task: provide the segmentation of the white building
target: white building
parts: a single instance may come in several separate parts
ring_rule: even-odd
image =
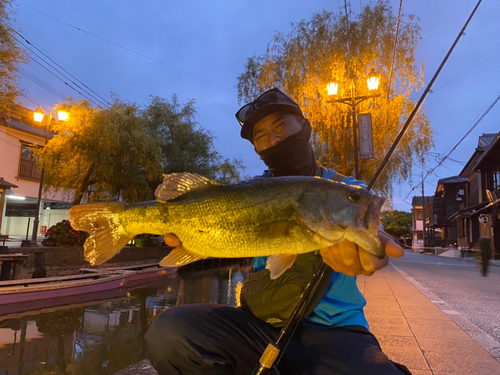
[[[423,206],[422,204],[423,200],[423,196],[414,196],[412,200],[412,226],[410,230],[412,237],[412,247],[413,251],[418,251],[423,250],[424,245],[423,234]],[[425,196],[425,205],[432,201],[432,197]]]
[[[31,151],[34,146],[45,146],[47,115],[39,126],[33,119],[33,111],[20,107],[14,110],[8,118],[5,114],[0,114],[0,177],[19,187],[6,190],[5,208],[3,208],[0,234],[12,236],[27,236],[31,239],[33,224],[36,213],[36,207],[40,182],[40,173]],[[39,221],[38,236],[42,238],[45,231],[52,225],[64,219],[69,219],[68,213],[69,209],[69,198],[60,193],[53,194],[43,191]]]

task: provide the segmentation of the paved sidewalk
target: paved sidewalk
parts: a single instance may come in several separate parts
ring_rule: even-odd
[[[500,375],[500,349],[495,347],[496,342],[482,331],[460,316],[455,316],[457,312],[439,309],[440,300],[433,298],[434,303],[422,292],[408,280],[398,270],[396,266],[391,265],[369,277],[358,276],[358,286],[368,302],[364,312],[370,324],[370,330],[378,339],[384,352],[393,360],[407,366],[414,375]],[[459,322],[460,326],[449,317]],[[494,355],[499,357],[495,360]]]
[[[370,325],[370,330],[378,339],[384,352],[391,359],[407,366],[414,375],[500,375],[500,346],[485,333],[453,311],[439,308],[438,304],[446,308],[442,302],[401,271],[394,265],[390,265],[370,277],[358,276],[358,285],[361,292],[365,295],[367,302],[365,313]],[[129,375],[133,374],[150,375],[157,375],[147,359],[134,364],[114,375]]]

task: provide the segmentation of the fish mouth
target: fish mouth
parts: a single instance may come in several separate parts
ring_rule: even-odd
[[[354,243],[365,250],[369,253],[383,259],[385,252],[380,240],[376,235],[369,232],[365,230],[349,230],[345,232],[344,238]]]

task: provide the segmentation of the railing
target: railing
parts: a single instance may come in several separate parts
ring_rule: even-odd
[[[26,159],[20,158],[20,159],[18,178],[21,179],[39,182],[40,180],[40,171],[35,160]]]

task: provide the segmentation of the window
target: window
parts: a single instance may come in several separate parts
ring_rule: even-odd
[[[19,164],[18,177],[20,179],[28,180],[33,181],[40,181],[40,172],[37,165],[37,162],[32,152],[32,145],[25,143],[21,143],[21,148]]]
[[[493,191],[500,190],[500,170],[493,172],[492,177],[492,189]]]
[[[417,216],[417,220],[423,220],[423,211],[418,211],[416,212]]]

